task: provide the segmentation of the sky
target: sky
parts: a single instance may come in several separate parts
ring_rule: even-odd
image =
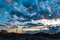
[[[41,1],[39,2],[35,0],[32,1],[29,1],[29,0],[24,0],[22,1],[22,0],[15,0],[15,1],[11,0],[8,1],[8,0],[0,0],[0,21],[2,23],[2,22],[5,22],[11,19],[19,19],[20,17],[26,18],[26,19],[33,19],[33,20],[37,19],[39,16],[38,15],[41,14],[43,17],[46,17],[46,15],[49,15],[47,17],[52,17],[54,15],[54,17],[56,17],[56,18],[60,18],[60,12],[59,11],[60,11],[60,1],[59,0],[46,0],[45,2],[44,0]],[[34,5],[31,9],[30,5]],[[37,7],[37,9],[35,9],[36,8],[36,5],[41,7]],[[34,10],[34,11],[31,11],[31,10]],[[30,9],[28,9],[29,7]],[[38,11],[36,12],[36,10]],[[11,12],[13,12],[12,14]],[[13,17],[10,16],[13,16]],[[22,5],[22,4],[24,4]],[[25,10],[25,9],[27,9]],[[27,11],[27,10],[29,10]],[[13,11],[15,11],[13,12]],[[16,11],[18,11],[16,12]],[[40,12],[38,13],[38,12]],[[22,3],[21,3],[22,2]],[[38,5],[39,4],[39,5]],[[34,8],[34,9],[33,9]],[[31,11],[31,12],[30,11]],[[15,12],[15,13],[14,12]],[[21,12],[22,12],[22,13]],[[24,13],[23,12],[24,12]],[[55,13],[56,13],[56,14]],[[55,14],[55,15],[54,15]],[[44,15],[44,16],[43,15]],[[41,16],[40,16],[41,17]],[[56,17],[57,16],[57,17]],[[13,18],[14,17],[14,18]]]
[[[46,24],[47,25],[47,21],[46,23],[44,22],[45,20],[40,21],[44,23],[39,24],[39,22],[34,20],[47,19],[60,19],[60,0],[0,0],[0,27],[2,27],[1,24],[4,25],[3,27],[7,26],[8,28],[8,24],[10,28],[11,26],[13,28],[17,25],[26,25],[30,26],[33,25],[31,26],[36,25],[42,25]],[[53,24],[51,23],[56,24],[54,22],[49,23],[48,24]],[[58,23],[56,21],[57,25]],[[58,22],[59,22],[59,21],[58,20]],[[9,23],[10,23],[10,24],[9,25]],[[58,30],[59,30],[59,29],[58,28]]]

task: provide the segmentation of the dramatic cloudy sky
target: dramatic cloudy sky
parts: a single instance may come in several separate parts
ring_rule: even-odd
[[[22,0],[21,1],[19,0],[14,0],[16,1],[11,0],[7,1],[9,0],[0,0],[0,22],[5,22],[11,19],[19,19],[20,18],[21,19],[20,17],[24,17],[22,19],[24,18],[33,19],[39,18],[38,17],[37,18],[38,14],[43,13],[41,12],[45,13],[43,12],[48,13],[50,14],[42,14],[45,15],[49,15],[46,17],[53,16],[51,15],[55,14],[54,17],[56,16],[58,16],[59,19],[60,17],[60,1],[58,0],[40,0],[40,2],[39,2],[35,0],[31,1],[27,0],[23,0],[23,4],[23,6],[21,2]],[[37,10],[37,12],[33,12],[33,14],[30,14],[28,11],[23,12],[25,13],[20,13],[26,8],[24,7],[28,7],[25,9],[28,10],[26,9],[31,5],[33,4],[37,4],[36,5],[38,6],[37,3],[38,5],[39,3],[40,7],[41,8],[37,7],[38,12]],[[36,6],[34,5],[33,8],[36,8]],[[39,10],[40,13],[38,13]],[[21,8],[20,9],[20,7],[21,7]],[[32,9],[31,8],[31,10],[32,10]],[[13,12],[13,10],[14,10],[14,11]],[[16,13],[16,11],[17,11],[17,12]],[[49,12],[46,12],[47,11]],[[57,18],[58,17],[56,17],[56,18]]]

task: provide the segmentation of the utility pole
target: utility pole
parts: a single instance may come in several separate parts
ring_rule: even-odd
[[[19,40],[17,38],[19,37],[17,35],[18,27],[17,25],[16,28],[16,40]]]

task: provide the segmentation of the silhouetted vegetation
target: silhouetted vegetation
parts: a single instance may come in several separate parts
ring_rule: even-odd
[[[50,40],[59,39],[60,39],[60,33],[54,34],[50,34],[44,33],[40,32],[42,33],[32,34],[34,35],[26,34],[21,34],[13,33],[9,33],[5,30],[2,30],[0,33],[0,39],[3,40],[45,40],[50,39],[48,40],[52,39]]]

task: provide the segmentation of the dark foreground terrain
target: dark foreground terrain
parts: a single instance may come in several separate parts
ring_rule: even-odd
[[[53,34],[51,34],[39,33],[33,35],[27,34],[22,34],[10,33],[6,33],[0,32],[0,40],[60,40],[60,33],[56,34],[51,35]]]

